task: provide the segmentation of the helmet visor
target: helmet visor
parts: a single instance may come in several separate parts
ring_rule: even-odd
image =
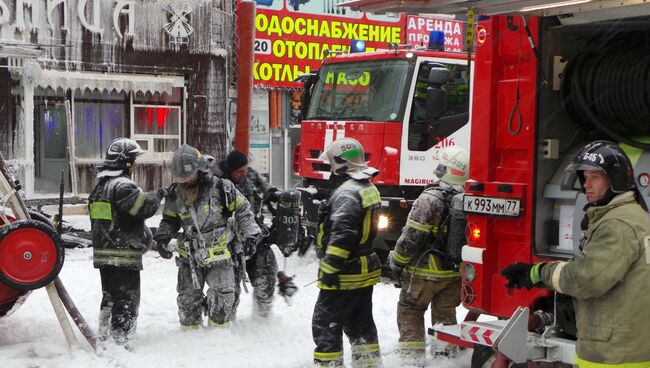
[[[600,166],[588,164],[580,162],[578,163],[574,163],[570,164],[566,167],[564,171],[567,172],[572,171],[576,171],[595,170],[604,171]]]

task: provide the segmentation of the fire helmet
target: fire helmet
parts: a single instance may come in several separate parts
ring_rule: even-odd
[[[189,181],[197,171],[205,172],[209,172],[209,166],[208,162],[198,149],[186,144],[184,144],[176,150],[172,158],[172,171],[175,182],[182,183]]]
[[[451,185],[462,185],[469,179],[469,157],[466,151],[462,148],[458,146],[449,146],[439,150],[438,154],[439,164],[434,172],[435,176],[440,180]]]
[[[110,142],[106,151],[105,158],[103,165],[104,168],[115,169],[121,169],[130,168],[133,164],[137,157],[145,153],[137,142],[128,138],[117,138]]]
[[[588,170],[599,170],[604,172],[607,176],[610,184],[610,188],[613,193],[621,193],[630,190],[636,189],[632,164],[623,150],[616,144],[612,142],[602,140],[592,142],[586,145],[583,149],[578,152],[576,156],[567,167],[564,171],[575,171],[579,179],[581,186],[581,190],[585,192],[584,183],[585,181],[583,171]]]
[[[326,163],[330,165],[330,170],[333,174],[338,175],[346,174],[355,179],[368,179],[374,177],[378,172],[375,168],[369,167],[366,163],[364,150],[361,144],[357,140],[350,138],[341,138],[329,144],[320,157]]]

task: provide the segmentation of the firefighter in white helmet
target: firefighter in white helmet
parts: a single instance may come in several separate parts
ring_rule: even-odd
[[[391,267],[402,286],[397,309],[397,319],[400,336],[399,340],[400,354],[405,363],[418,366],[425,366],[425,336],[424,315],[427,309],[431,306],[431,323],[456,324],[456,307],[460,304],[461,282],[458,260],[449,253],[449,222],[452,200],[454,196],[464,191],[464,183],[468,179],[469,167],[469,157],[465,150],[457,146],[443,148],[439,152],[439,164],[434,173],[439,181],[426,188],[413,205],[404,228],[394,250],[389,257]],[[451,344],[434,350],[434,355],[448,355],[454,352]]]
[[[322,157],[325,162],[331,165],[331,180],[334,190],[320,216],[317,244],[320,261],[318,285],[321,289],[315,307],[312,322],[312,331],[315,344],[314,363],[318,366],[343,366],[343,332],[345,332],[351,344],[353,367],[378,367],[382,364],[376,328],[372,313],[372,300],[373,286],[380,281],[381,274],[380,261],[372,247],[381,200],[378,190],[370,181],[379,171],[366,165],[364,150],[359,142],[351,138],[342,138],[331,143],[326,149]]]

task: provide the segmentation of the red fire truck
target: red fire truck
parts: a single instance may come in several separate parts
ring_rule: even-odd
[[[644,1],[442,1],[352,0],[342,5],[359,7],[364,11],[394,12],[459,13],[473,9],[480,18],[476,28],[475,69],[473,75],[470,180],[466,187],[464,207],[468,220],[468,243],[463,249],[463,303],[472,317],[481,314],[499,317],[493,322],[465,321],[459,325],[430,330],[439,339],[474,348],[472,367],[481,366],[493,350],[513,362],[542,361],[572,364],[575,356],[575,328],[571,298],[542,289],[507,289],[500,271],[511,263],[570,259],[577,253],[586,198],[579,190],[576,176],[565,173],[564,169],[580,148],[590,141],[602,138],[619,142],[633,162],[637,183],[647,203],[650,192],[650,147],[642,137],[650,134],[650,103],[648,88],[650,84],[650,37],[650,4]]]
[[[328,57],[322,62],[319,73],[305,77],[300,143],[294,151],[294,172],[303,178],[303,185],[314,187],[318,190],[317,198],[326,198],[331,190],[329,181],[329,165],[324,164],[320,157],[326,146],[334,140],[344,137],[355,138],[363,144],[369,165],[378,169],[380,173],[373,181],[382,195],[382,207],[375,246],[381,258],[385,258],[399,236],[412,202],[433,179],[433,170],[437,165],[437,152],[442,147],[456,144],[469,149],[469,101],[467,83],[467,64],[465,55],[423,48],[413,48],[395,45],[391,49],[369,52],[356,52]]]

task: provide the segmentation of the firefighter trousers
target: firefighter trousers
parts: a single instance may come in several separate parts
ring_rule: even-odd
[[[343,366],[343,333],[346,334],[352,346],[352,367],[381,367],[382,363],[379,346],[377,332],[372,313],[372,300],[373,286],[360,289],[342,291],[338,290],[320,290],[312,318],[312,334],[316,347],[314,353],[314,362],[316,366]]]
[[[276,275],[278,271],[278,266],[275,255],[269,244],[265,242],[260,244],[255,254],[250,259],[246,261],[246,271],[253,288],[253,293],[255,301],[255,309],[257,316],[266,317],[270,312],[274,295],[276,283]]]
[[[214,263],[209,267],[197,267],[196,272],[201,289],[196,289],[193,284],[190,264],[183,261],[177,260],[178,269],[177,290],[178,294],[177,301],[180,324],[184,327],[196,327],[202,324],[202,315],[204,310],[208,317],[208,325],[215,327],[226,327],[234,320],[236,314],[235,295],[235,278],[232,260],[227,260]],[[208,287],[205,297],[202,289],[205,283]]]
[[[425,326],[424,315],[427,309],[431,306],[431,325],[441,323],[445,325],[456,324],[456,307],[460,305],[461,297],[461,279],[457,277],[451,279],[435,281],[410,277],[407,275],[406,280],[403,281],[397,308],[397,322],[400,335],[399,342],[400,354],[404,359],[412,360],[411,364],[423,365],[426,353],[425,346]]]
[[[119,344],[126,344],[128,339],[135,332],[140,300],[140,271],[113,266],[104,266],[99,269],[102,289],[102,298],[100,306],[99,321],[99,337],[101,341],[107,339],[109,334]]]

